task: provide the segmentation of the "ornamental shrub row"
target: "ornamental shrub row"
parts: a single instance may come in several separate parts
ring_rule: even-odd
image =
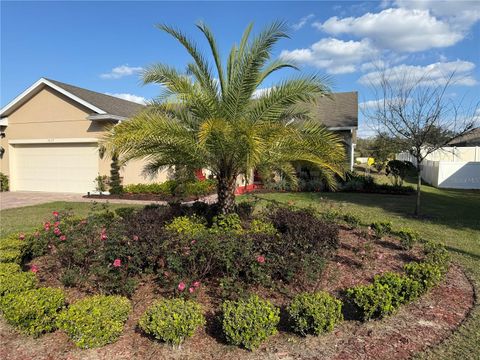
[[[358,286],[353,288],[347,289],[347,297],[349,301],[363,320],[367,320],[375,318],[381,318],[394,312],[398,307],[415,299],[439,283],[447,272],[450,259],[448,252],[443,246],[435,243],[427,242],[424,247],[425,257],[424,261],[420,262],[412,262],[404,266],[405,271],[404,275],[388,272],[375,277],[373,284]]]
[[[25,238],[25,234],[15,234],[0,240],[0,263],[15,263],[19,264],[23,257],[26,245]]]
[[[168,180],[162,183],[144,184],[132,184],[124,186],[123,190],[127,193],[138,194],[152,194],[170,196],[204,196],[213,193],[215,190],[216,183],[212,180],[197,181],[184,183],[174,180]]]

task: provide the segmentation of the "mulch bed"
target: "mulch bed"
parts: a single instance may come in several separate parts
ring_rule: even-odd
[[[218,305],[218,299],[212,296],[213,284],[206,284],[202,287],[197,299],[204,307],[207,313],[207,326],[185,342],[179,350],[146,337],[137,327],[138,318],[153,301],[161,296],[162,292],[151,278],[145,278],[132,298],[133,311],[120,338],[117,342],[98,349],[82,350],[76,348],[63,332],[59,331],[34,339],[19,334],[0,319],[0,359],[7,359],[153,359],[306,359],[406,359],[419,352],[442,342],[465,320],[474,304],[474,291],[470,282],[460,267],[453,264],[444,281],[418,300],[400,308],[397,313],[385,319],[363,323],[358,321],[345,321],[337,326],[333,332],[318,337],[310,336],[303,338],[282,330],[263,344],[257,351],[251,352],[225,344],[219,333],[219,324],[214,312]],[[374,275],[387,271],[402,271],[404,263],[421,259],[421,250],[403,251],[394,239],[374,240],[368,232],[341,228],[341,246],[336,255],[326,266],[322,277],[318,283],[306,289],[295,283],[282,292],[263,289],[255,290],[282,308],[287,304],[293,292],[300,290],[326,290],[340,297],[344,288],[370,282]],[[40,274],[42,284],[62,287],[55,273],[55,264],[50,264],[47,258],[34,260],[46,273]],[[70,302],[84,295],[79,290],[65,289]]]

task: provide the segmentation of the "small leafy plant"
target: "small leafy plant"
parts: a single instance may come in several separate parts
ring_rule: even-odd
[[[439,265],[425,262],[413,262],[405,265],[404,267],[407,274],[411,279],[415,280],[420,283],[421,288],[423,292],[427,291],[439,283],[442,279],[442,270]]]
[[[377,282],[370,285],[362,285],[347,289],[347,295],[352,304],[354,305],[363,320],[369,320],[375,318],[382,318],[394,312],[395,308],[392,303],[393,299],[392,291],[388,285],[384,285]]]
[[[343,320],[343,316],[341,311],[342,307],[342,302],[325,292],[318,292],[314,293],[301,293],[294,298],[287,309],[294,331],[304,336],[310,333],[316,335],[333,330],[335,324]]]
[[[131,308],[130,301],[126,298],[119,296],[114,296],[94,295],[83,299],[73,304],[59,315],[57,324],[59,328],[65,331],[77,346],[84,349],[91,348],[100,347],[112,342],[116,341],[121,334]]]
[[[192,217],[184,216],[180,216],[173,219],[173,221],[165,226],[165,229],[185,236],[194,237],[199,235],[203,233],[206,229],[204,221],[200,218],[196,216],[190,216]]]
[[[171,300],[160,300],[147,309],[140,319],[139,324],[142,330],[160,340],[175,345],[179,345],[187,338],[193,335],[197,328],[205,324],[205,320],[200,305],[194,301],[181,299],[173,299]]]
[[[62,290],[53,288],[41,288],[17,293],[12,293],[6,296],[2,301],[2,309],[3,315],[7,322],[16,327],[25,334],[37,337],[44,333],[50,332],[56,329],[56,318],[65,305],[65,296]]]
[[[25,252],[26,244],[25,240],[26,235],[22,234],[14,234],[6,238],[0,240],[0,263],[10,263],[10,262],[19,264],[21,262]]]
[[[409,302],[417,298],[421,295],[422,291],[421,284],[417,281],[406,276],[391,272],[387,272],[383,274],[375,276],[374,282],[379,284],[388,286],[392,294],[392,307],[397,308],[401,305]]]
[[[13,293],[17,293],[32,289],[36,286],[37,282],[37,278],[33,272],[18,272],[12,273],[4,272],[0,272],[0,306],[3,300],[1,299],[7,295]]]
[[[409,228],[403,228],[396,232],[396,233],[399,237],[400,243],[403,249],[409,250],[412,249],[414,244],[419,240],[419,234],[415,231]]]
[[[280,320],[279,313],[279,309],[277,308],[268,301],[260,299],[257,295],[253,295],[246,300],[230,301],[225,301],[222,306],[223,314],[223,320],[222,322],[223,332],[228,342],[234,345],[243,346],[248,350],[252,350],[256,348],[265,340],[270,336],[277,333],[277,326]]]
[[[392,232],[392,224],[393,223],[384,221],[385,222],[375,222],[371,224],[371,228],[374,232],[376,237],[380,239],[384,236]]]

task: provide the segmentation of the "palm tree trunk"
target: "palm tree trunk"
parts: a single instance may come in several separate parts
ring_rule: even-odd
[[[226,214],[235,212],[235,187],[236,179],[235,177],[231,178],[217,177],[217,189],[219,212],[222,214]]]

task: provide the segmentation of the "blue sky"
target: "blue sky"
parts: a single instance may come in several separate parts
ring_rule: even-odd
[[[480,1],[387,0],[377,2],[350,1],[270,2],[78,2],[63,1],[51,2],[1,2],[1,93],[0,102],[2,107],[41,77],[47,77],[93,90],[139,101],[152,98],[159,94],[159,88],[154,85],[140,86],[138,71],[150,63],[161,62],[183,68],[189,58],[179,44],[153,26],[159,22],[177,26],[205,45],[194,25],[198,21],[204,21],[213,29],[225,54],[238,39],[249,22],[253,22],[257,31],[278,18],[289,23],[291,39],[282,40],[275,49],[275,56],[288,57],[300,65],[302,71],[330,75],[334,91],[358,91],[360,102],[373,99],[365,82],[375,80],[375,64],[402,71],[431,72],[434,77],[456,70],[457,84],[450,89],[452,97],[480,98]],[[283,77],[293,75],[290,70],[271,78],[263,87],[269,86]],[[367,133],[364,123],[360,121],[362,132]]]

